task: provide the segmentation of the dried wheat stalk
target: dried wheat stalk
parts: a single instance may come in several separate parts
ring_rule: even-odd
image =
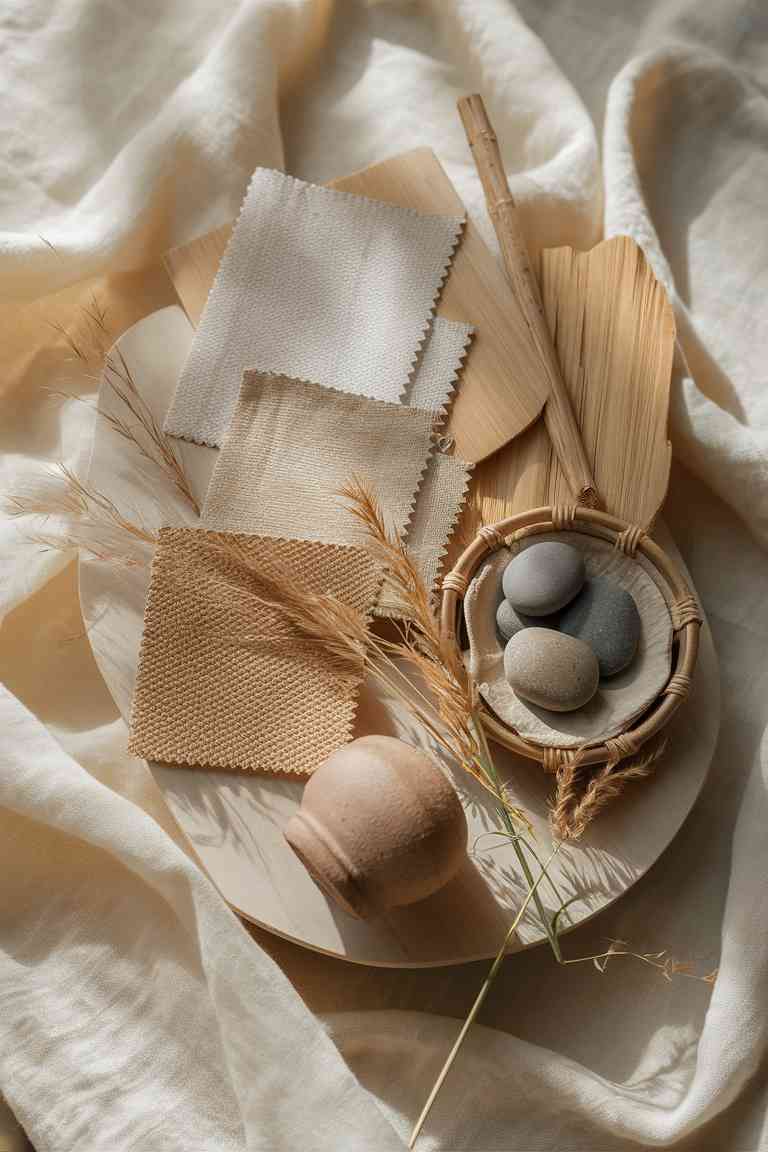
[[[46,549],[62,551],[83,550],[96,559],[119,563],[130,567],[147,565],[148,560],[147,547],[156,544],[156,534],[144,525],[133,520],[120,511],[111,499],[97,490],[88,488],[66,465],[59,464],[3,497],[3,509],[11,518],[34,517],[42,522],[40,527],[25,531],[26,538]]]
[[[666,750],[667,740],[662,736],[638,754],[616,764],[607,763],[595,770],[578,763],[578,755],[558,771],[555,796],[550,821],[554,835],[563,840],[579,839],[593,819],[609,804],[621,794],[628,783],[645,778],[651,774],[656,764]]]
[[[160,468],[179,493],[199,517],[200,509],[171,438],[166,435],[139,390],[123,354],[112,342],[104,311],[94,296],[90,308],[83,310],[84,327],[82,339],[77,339],[61,325],[54,325],[77,360],[93,373],[103,372],[103,378],[122,407],[124,415],[99,410],[99,415],[121,438],[133,445],[142,457]],[[90,377],[98,383],[98,376],[94,374]],[[66,399],[74,398],[64,393]]]

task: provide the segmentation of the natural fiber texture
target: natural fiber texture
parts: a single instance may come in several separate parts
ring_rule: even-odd
[[[393,402],[403,397],[462,227],[459,218],[423,215],[404,208],[305,183],[275,171],[258,168],[254,174],[237,223],[200,322],[193,348],[166,418],[166,432],[220,447],[235,409],[243,370],[254,369],[315,381],[326,386]]]
[[[586,452],[605,510],[635,525],[650,526],[666,496],[671,454],[667,431],[670,381],[675,338],[675,322],[671,303],[639,246],[629,236],[615,236],[583,254],[566,247],[542,252],[543,305],[549,328],[554,334],[557,353],[579,423]],[[548,467],[548,488],[542,503],[556,503],[574,498],[563,464],[554,456]]]
[[[640,751],[649,740],[662,733],[690,689],[699,647],[699,630],[703,619],[696,598],[679,566],[645,532],[633,533],[636,559],[622,558],[645,570],[661,596],[675,637],[671,649],[671,675],[636,723],[628,724],[637,718],[629,715],[619,731],[593,741],[585,730],[578,733],[579,739],[568,741],[562,731],[558,739],[542,740],[525,736],[487,709],[483,715],[483,725],[492,738],[515,753],[538,761],[551,770],[559,768],[565,744],[578,748],[580,766],[613,764]],[[629,527],[624,521],[598,510],[570,505],[535,509],[505,519],[488,528],[481,528],[442,581],[443,595],[440,610],[440,625],[443,638],[458,645],[460,600],[473,598],[470,582],[482,580],[482,568],[492,575],[491,565],[498,564],[500,547],[513,547],[549,537],[556,525],[573,524],[575,531],[568,533],[574,546],[610,547],[612,568],[622,557]],[[493,639],[487,644],[477,634],[478,628],[490,629],[491,620],[479,612],[474,645],[467,616],[474,609],[467,603],[464,610],[471,646],[477,652],[492,651]],[[554,751],[545,754],[545,743]],[[656,612],[650,624],[655,628]],[[476,659],[471,652],[466,659]]]
[[[473,331],[472,326],[435,317],[401,407],[420,410],[417,418],[393,412],[391,426],[386,411],[393,407],[295,381],[267,385],[243,381],[241,397],[228,437],[214,472],[203,512],[203,524],[219,530],[256,532],[347,543],[363,543],[364,533],[335,498],[335,491],[355,473],[365,477],[376,492],[392,528],[402,533],[427,585],[433,589],[449,537],[463,506],[469,481],[469,467],[458,458],[436,453],[428,459],[432,422],[425,419],[425,410],[430,410],[436,422],[444,416],[457,384]],[[385,584],[375,614],[402,617],[404,607],[393,586]],[[284,422],[275,413],[289,406]],[[285,494],[298,485],[294,501]],[[402,428],[417,428],[416,439]],[[269,498],[270,482],[277,484]]]
[[[258,571],[306,586],[310,592],[330,594],[367,616],[377,596],[381,577],[379,565],[364,550],[307,542],[243,536],[234,538],[254,565],[255,576],[225,550],[226,538],[200,529],[163,528],[153,563],[131,720],[130,751],[147,759],[175,764],[269,772],[311,773],[331,752],[350,738],[362,668],[351,659],[346,669],[330,661],[326,653],[303,638],[279,610],[258,599]]]
[[[642,749],[622,760],[608,761],[600,766],[579,765],[578,754],[563,759],[556,773],[556,786],[550,818],[551,831],[560,840],[579,839],[593,819],[624,791],[627,784],[643,779],[650,775],[666,751],[667,741],[663,734],[657,736]]]
[[[337,494],[355,474],[364,480],[380,502],[390,531],[403,534],[413,510],[414,499],[432,447],[433,412],[374,400],[279,376],[250,372],[245,374],[231,430],[217,460],[201,517],[206,528],[354,545],[365,541],[365,533]]]
[[[412,517],[405,533],[405,540],[408,550],[428,588],[434,590],[450,536],[458,520],[467,495],[471,467],[458,457],[435,452],[430,459],[416,498]],[[435,317],[404,401],[411,406],[431,409],[438,415],[444,415],[459,381],[462,365],[474,332],[472,326]],[[407,616],[407,608],[394,585],[385,579],[375,612],[377,616],[400,618]]]
[[[614,236],[587,252],[577,253],[570,248],[545,249],[541,256],[541,281],[544,310],[572,405],[576,412],[587,457],[604,509],[630,523],[648,529],[666,497],[671,453],[667,432],[670,382],[675,326],[671,304],[639,246],[628,236]],[[536,421],[525,433],[478,468],[473,495],[481,516],[488,524],[543,505],[572,504],[576,495],[557,456],[546,421]]]
[[[436,316],[431,324],[413,375],[402,398],[403,402],[411,406],[432,410],[439,413],[444,413],[458,384],[462,363],[466,355],[474,330],[471,325],[449,320]]]
[[[458,457],[436,452],[430,458],[418,495],[406,539],[407,549],[428,589],[435,590],[448,539],[457,521],[466,498],[469,484],[471,467]],[[406,615],[406,607],[396,588],[385,579],[376,609],[376,615],[401,616]]]
[[[524,738],[557,749],[570,749],[615,738],[622,741],[627,725],[647,708],[663,689],[671,674],[672,622],[662,593],[639,559],[627,557],[608,542],[574,531],[536,535],[512,544],[512,548],[495,551],[472,579],[463,603],[470,646],[469,667],[482,697],[501,721]],[[503,572],[513,555],[531,544],[549,539],[564,540],[583,553],[588,575],[607,575],[632,595],[639,612],[642,626],[638,651],[629,668],[602,682],[591,702],[572,712],[554,713],[526,703],[512,689],[504,676],[504,649],[496,630],[495,613],[502,596],[501,583]],[[620,746],[616,751],[617,760],[632,753],[631,748]]]
[[[548,396],[543,416],[554,451],[574,495],[580,504],[594,507],[598,501],[597,489],[551,335],[557,328],[547,326],[536,274],[532,268],[521,218],[508,182],[500,147],[481,95],[475,94],[458,99],[458,109],[483,188],[489,216],[495,230],[500,252],[515,297],[547,381]]]

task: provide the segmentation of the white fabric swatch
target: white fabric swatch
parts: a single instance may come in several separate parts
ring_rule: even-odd
[[[376,399],[397,403],[406,389],[463,224],[459,218],[422,215],[413,210],[306,183],[273,170],[257,168],[253,176],[237,222],[200,321],[193,347],[165,422],[166,432],[197,442],[221,446],[236,405],[243,371],[250,369],[276,373]]]

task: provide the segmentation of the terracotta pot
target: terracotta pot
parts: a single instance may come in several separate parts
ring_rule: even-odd
[[[391,907],[417,902],[438,890],[454,876],[466,854],[467,824],[457,793],[438,767],[424,754],[403,742],[388,736],[364,736],[337,750],[312,776],[305,787],[301,807],[283,831],[286,839],[318,885],[353,915],[365,918]]]

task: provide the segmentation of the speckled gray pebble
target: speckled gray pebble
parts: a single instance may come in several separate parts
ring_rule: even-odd
[[[582,587],[585,577],[585,565],[581,552],[567,544],[553,541],[545,541],[530,546],[513,558],[505,569],[502,580],[504,594],[517,612],[532,616],[544,616],[556,612],[570,602]]]
[[[524,628],[534,626],[552,628],[557,629],[559,622],[559,612],[545,617],[527,616],[517,612],[507,600],[503,599],[498,607],[496,617],[497,628],[503,643]]]
[[[560,630],[589,644],[597,657],[601,677],[611,677],[629,666],[636,654],[641,631],[641,620],[634,599],[623,587],[605,577],[592,577],[587,580],[579,594],[560,616]]]
[[[569,712],[583,706],[595,695],[599,680],[599,666],[594,653],[588,645],[577,638],[544,628],[531,627],[522,630],[510,639],[504,651],[504,670],[507,681],[519,697],[544,709],[559,712]]]
[[[496,623],[499,632],[504,639],[508,640],[518,632],[529,625],[526,617],[522,617],[517,613],[508,600],[503,599],[498,607],[496,615]]]

